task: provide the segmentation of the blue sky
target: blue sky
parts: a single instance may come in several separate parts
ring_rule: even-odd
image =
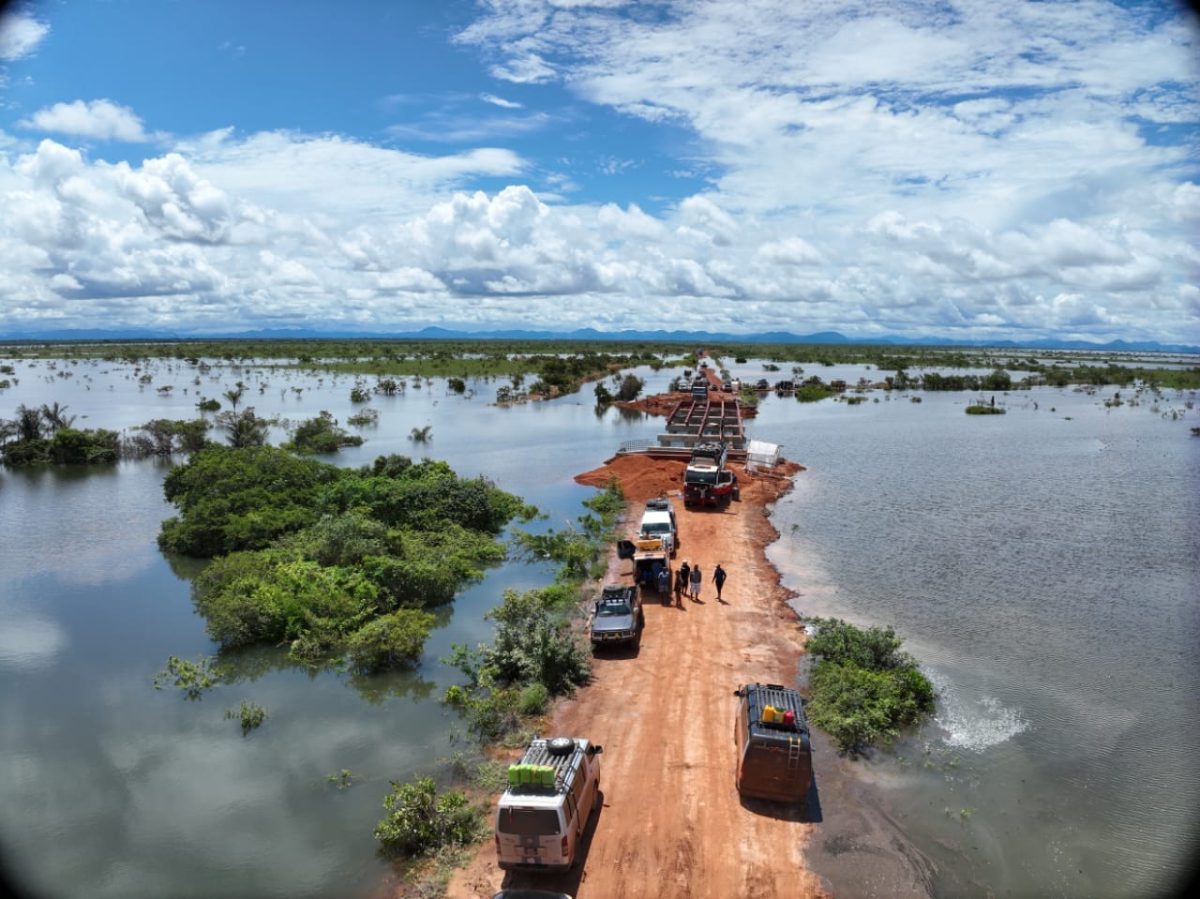
[[[334,328],[385,332],[423,327],[700,328],[738,333],[766,329],[1009,339],[1056,337],[1200,342],[1200,74],[1193,17],[1172,3],[855,2],[759,0],[486,0],[482,2],[225,2],[221,0],[51,0],[11,7],[0,25],[0,332],[88,327],[154,327],[185,333],[220,333],[260,327]]]

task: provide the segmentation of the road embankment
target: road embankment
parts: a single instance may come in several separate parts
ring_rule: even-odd
[[[453,878],[449,896],[486,898],[503,886],[522,886],[565,891],[577,897],[797,897],[825,895],[819,879],[807,869],[805,853],[815,827],[806,808],[787,808],[742,801],[735,788],[734,690],[746,681],[794,682],[805,634],[764,551],[778,536],[768,517],[769,506],[792,487],[791,476],[803,468],[787,461],[769,473],[753,476],[737,465],[742,499],[717,509],[687,510],[678,496],[684,462],[630,454],[618,457],[576,480],[599,487],[616,477],[630,502],[630,528],[647,498],[674,494],[681,539],[676,564],[686,559],[705,573],[701,598],[665,605],[647,596],[645,633],[638,652],[596,658],[593,681],[555,709],[550,728],[554,733],[586,736],[606,747],[602,763],[603,806],[594,820],[581,864],[571,874],[559,876],[506,875],[496,867],[493,848],[486,844],[470,867]],[[630,562],[610,559],[608,581],[630,581]],[[717,562],[729,573],[720,601],[710,576]]]

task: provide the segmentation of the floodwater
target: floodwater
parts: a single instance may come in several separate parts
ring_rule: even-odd
[[[748,428],[808,467],[773,515],[783,538],[770,550],[802,612],[895,626],[942,691],[938,720],[862,766],[881,785],[908,835],[937,866],[934,893],[1093,896],[1156,893],[1195,852],[1200,779],[1197,751],[1197,557],[1200,552],[1200,440],[1188,434],[1198,415],[1173,393],[1111,410],[1101,404],[1113,389],[1091,394],[1048,388],[996,397],[1007,416],[965,417],[966,394],[922,394],[922,404],[876,392],[859,406],[768,397]],[[189,580],[201,564],[160,554],[153,538],[170,509],[160,491],[167,466],[148,459],[103,470],[0,471],[0,844],[7,870],[48,896],[367,896],[386,873],[371,836],[389,781],[446,771],[446,759],[467,745],[460,724],[437,700],[457,674],[438,661],[453,645],[489,639],[485,613],[506,589],[545,585],[554,574],[545,566],[505,563],[462,592],[413,673],[358,680],[331,671],[311,676],[271,648],[234,658],[239,677],[193,702],[151,684],[169,655],[193,658],[215,651],[190,603]],[[588,386],[577,396],[505,409],[488,404],[505,379],[469,381],[469,396],[451,395],[442,379],[412,387],[401,396],[372,398],[380,423],[361,431],[368,441],[333,458],[353,466],[390,451],[445,459],[463,475],[483,474],[547,512],[544,528],[575,519],[590,492],[571,479],[606,459],[620,442],[656,435],[660,422],[612,409],[597,416]],[[354,378],[217,364],[204,376],[183,363],[159,362],[136,374],[128,364],[15,363],[19,383],[0,394],[0,417],[24,404],[65,403],[80,427],[130,428],[155,417],[191,418],[198,395],[217,396],[239,379],[249,386],[242,404],[298,421],[325,409],[344,422]],[[268,721],[247,737],[223,713],[245,698],[267,707]],[[838,365],[809,372],[853,382],[878,372]],[[790,377],[751,363],[732,371],[744,379]],[[655,392],[676,373],[638,370]],[[433,439],[423,447],[408,440],[410,430],[430,424]],[[345,768],[354,784],[340,791],[326,779]]]
[[[460,594],[414,672],[364,679],[328,672],[311,676],[273,648],[244,653],[232,660],[239,679],[188,703],[177,689],[154,690],[152,681],[170,655],[192,658],[216,652],[191,604],[188,580],[203,563],[162,555],[154,541],[161,521],[174,511],[162,498],[162,480],[170,466],[148,459],[105,469],[0,470],[0,849],[6,869],[39,895],[70,897],[367,896],[386,873],[371,833],[390,781],[444,772],[450,755],[470,747],[456,716],[438,701],[459,674],[438,661],[456,644],[490,640],[491,626],[483,617],[507,588],[528,589],[550,583],[555,572],[544,565],[503,564]],[[652,437],[656,423],[612,408],[598,417],[588,395],[506,408],[489,405],[500,382],[473,382],[473,397],[453,395],[441,378],[399,396],[373,398],[380,424],[361,430],[367,441],[330,459],[342,465],[364,464],[383,452],[445,458],[462,476],[484,475],[542,509],[548,519],[529,527],[562,527],[585,511],[580,503],[595,491],[574,484],[573,475],[600,464],[622,440]],[[355,410],[348,397],[355,379],[216,366],[195,385],[195,371],[184,364],[151,364],[152,384],[140,386],[131,366],[16,364],[18,384],[0,394],[0,417],[10,417],[18,404],[65,403],[81,427],[131,428],[151,418],[193,418],[199,394],[218,397],[238,379],[250,386],[242,405],[298,421],[326,409],[342,421]],[[267,708],[267,723],[247,736],[223,713],[246,699]],[[345,768],[353,773],[353,786],[340,791],[326,779]],[[407,439],[412,428],[432,425],[432,439],[422,446]],[[640,372],[658,390],[672,374]]]
[[[755,421],[755,436],[784,443],[786,454],[808,466],[773,517],[784,538],[768,552],[804,615],[840,617],[862,625],[893,625],[941,691],[937,721],[863,765],[909,836],[937,866],[932,889],[938,895],[1160,896],[1200,851],[1200,687],[1197,561],[1200,557],[1200,439],[1190,436],[1198,415],[1175,390],[1132,407],[1105,408],[1114,387],[1094,393],[1046,388],[997,396],[1005,416],[965,416],[966,394],[923,393],[920,405],[898,396],[875,404],[778,404]]]

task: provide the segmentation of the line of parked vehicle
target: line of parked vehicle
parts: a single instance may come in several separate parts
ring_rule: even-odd
[[[581,736],[532,739],[520,761],[508,768],[509,783],[499,802],[495,825],[495,841],[499,866],[504,870],[561,871],[576,865],[590,817],[600,805],[600,755],[604,749]],[[778,684],[748,683],[735,690],[738,701],[733,730],[736,749],[735,787],[743,797],[786,803],[804,802],[812,781],[810,734],[798,691]],[[678,552],[679,540],[676,514],[668,498],[648,501],[635,539],[618,543],[618,556],[633,560],[635,584],[605,585],[593,606],[589,632],[594,650],[615,645],[638,647],[646,623],[640,589],[657,591],[661,571],[673,578],[670,561]],[[693,464],[723,471],[726,454],[719,445],[693,454]],[[730,494],[736,496],[736,477]]]

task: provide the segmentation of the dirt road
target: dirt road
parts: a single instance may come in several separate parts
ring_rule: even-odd
[[[806,811],[741,801],[735,789],[734,690],[746,681],[793,683],[804,635],[762,550],[777,537],[766,516],[767,506],[790,488],[789,476],[801,467],[785,463],[774,476],[751,478],[737,465],[742,500],[722,509],[688,510],[678,495],[684,463],[627,455],[577,480],[599,486],[616,474],[626,491],[632,527],[646,498],[672,492],[681,532],[677,564],[685,559],[701,568],[705,579],[700,601],[664,606],[647,596],[645,631],[639,652],[596,658],[592,683],[556,708],[548,732],[584,736],[603,745],[602,768],[603,807],[592,820],[582,862],[567,876],[506,875],[496,866],[494,846],[486,843],[468,868],[455,874],[447,894],[452,897],[489,897],[504,885],[560,890],[582,899],[657,897],[797,897],[821,895],[819,881],[805,867],[805,848],[814,826],[804,820]],[[631,582],[630,563],[612,559],[608,581]],[[729,574],[719,603],[710,574],[719,561]]]

